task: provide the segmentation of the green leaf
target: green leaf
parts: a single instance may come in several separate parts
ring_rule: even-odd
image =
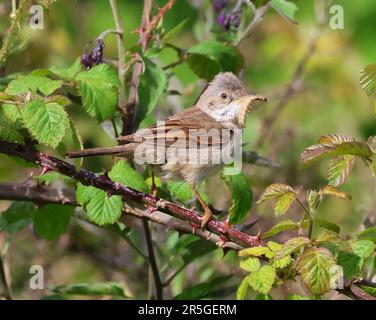
[[[139,101],[135,117],[135,128],[137,128],[142,120],[148,115],[152,112],[167,86],[167,78],[164,72],[159,66],[155,64],[150,60],[144,57],[143,61],[144,63],[145,70],[140,77],[140,81],[138,89],[138,93]]]
[[[231,207],[229,211],[230,223],[231,225],[237,224],[246,218],[247,214],[249,213],[252,206],[253,199],[253,195],[252,190],[246,177],[244,173],[240,173],[236,175],[222,175],[222,176],[231,192],[232,203]]]
[[[21,129],[19,123],[15,123],[10,119],[8,113],[7,115],[4,106],[6,105],[2,105],[2,107],[0,110],[0,139],[5,141],[12,142],[19,142],[17,143],[23,142],[23,137],[19,131]],[[17,107],[13,106],[11,107],[15,108]]]
[[[337,247],[341,250],[344,251],[351,251],[351,248],[347,241],[346,241],[339,236],[338,233],[325,229],[324,230],[316,239],[315,242],[318,244],[324,243],[328,243]]]
[[[83,71],[78,73],[75,78],[77,82],[79,93],[82,98],[83,104],[89,114],[94,117],[100,122],[111,118],[117,108],[118,100],[118,93],[117,91],[120,84],[116,71],[108,65],[104,64],[100,64],[87,71]]]
[[[252,257],[247,257],[249,258],[242,259],[240,262],[240,268],[244,270],[249,272],[253,272],[259,270],[260,268],[260,262],[258,258]]]
[[[296,199],[297,192],[291,187],[285,184],[275,183],[276,184],[269,185],[264,192],[260,198],[256,203],[261,203],[266,201],[275,199],[274,209],[274,213],[278,216],[284,214],[291,206]]]
[[[320,137],[318,143],[309,147],[301,154],[300,158],[300,162],[302,166],[307,166],[320,159],[331,156],[348,155],[352,155],[357,156],[363,159],[365,161],[370,163],[372,152],[369,146],[365,143],[356,141],[352,138],[341,135],[335,134]]]
[[[64,68],[52,66],[49,70],[51,72],[56,76],[66,81],[70,81],[73,80],[76,75],[82,70],[81,65],[80,58],[77,58],[73,64],[73,65],[68,68]]]
[[[105,296],[122,297],[126,297],[123,287],[120,284],[112,282],[107,282],[103,283],[99,282],[100,283],[79,283],[66,285],[58,286],[51,288],[51,292],[52,291],[58,294],[69,295],[75,295],[96,296]]]
[[[307,238],[303,237],[297,237],[290,239],[285,243],[284,243],[280,249],[276,252],[275,257],[276,260],[281,259],[299,249],[311,243],[311,240]]]
[[[327,181],[328,180],[330,185],[337,186],[341,185],[345,182],[353,167],[355,162],[355,156],[353,155],[345,155],[341,156],[338,156],[330,160],[329,164]]]
[[[34,228],[38,235],[47,240],[54,240],[56,239],[67,230],[72,213],[73,213],[74,207],[65,205],[50,204],[44,206],[36,211],[33,217],[33,222]]]
[[[297,231],[298,230],[298,226],[297,223],[291,220],[287,219],[279,222],[273,227],[269,230],[261,235],[263,239],[264,238],[267,238],[275,235],[279,233],[284,231],[291,230]]]
[[[250,276],[246,276],[241,282],[239,286],[237,291],[236,298],[238,300],[244,300],[246,296],[248,290],[249,284],[248,277]]]
[[[289,21],[296,24],[297,23],[295,19],[295,13],[298,9],[298,8],[295,3],[285,0],[271,0],[270,2],[270,6],[275,10],[283,17]]]
[[[359,274],[361,270],[362,262],[362,258],[357,255],[350,252],[340,251],[337,257],[337,263],[342,267],[343,273],[344,278],[349,280],[354,276]]]
[[[272,258],[271,261],[272,266],[277,269],[280,268],[284,268],[288,266],[293,260],[290,255],[288,255],[280,259],[278,259]],[[274,252],[276,252],[281,249],[282,245],[278,243],[271,241],[268,242],[268,247]]]
[[[376,226],[372,226],[372,227],[366,229],[359,233],[358,236],[359,239],[370,240],[376,243]]]
[[[362,258],[363,261],[370,257],[374,252],[375,250],[375,245],[372,241],[368,240],[356,240],[354,239],[350,241],[349,242],[353,252],[357,255]]]
[[[36,95],[40,91],[45,95],[49,95],[62,86],[62,81],[58,80],[52,80],[44,76],[28,75],[25,76],[21,75],[14,80],[10,82],[5,92],[10,95],[15,95],[26,94],[30,92]]]
[[[96,189],[92,197],[88,202],[86,206],[86,209],[89,220],[90,220],[99,225],[112,224],[121,216],[123,206],[123,202],[121,196],[116,195],[109,197],[107,195],[103,190]],[[91,193],[92,189],[88,192]]]
[[[370,96],[375,92],[376,72],[376,64],[370,64],[365,67],[360,73],[360,83],[364,91]]]
[[[187,61],[190,68],[201,78],[203,78],[209,81],[218,73],[222,71],[230,71],[236,73],[240,70],[244,63],[241,55],[236,47],[232,46],[228,46],[220,42],[210,40],[208,41],[204,41],[192,47],[188,51],[189,57]]]
[[[289,296],[285,299],[288,300],[311,300],[307,297],[298,295],[294,294]]]
[[[232,278],[232,275],[228,275],[226,276],[220,276],[212,279],[207,282],[201,283],[199,284],[184,290],[182,293],[174,297],[174,300],[194,300],[208,298],[217,288],[221,286],[231,278]]]
[[[274,255],[273,251],[271,250],[267,247],[263,247],[259,246],[260,247],[253,247],[244,249],[239,251],[238,255],[241,257],[256,256],[256,257],[265,256],[268,258],[272,258]]]
[[[218,247],[214,244],[210,242],[202,240],[194,240],[194,241],[187,244],[185,244],[183,252],[179,254],[181,257],[185,265],[187,265],[197,259],[197,258],[205,256],[217,249]]]
[[[276,278],[276,274],[275,270],[272,266],[268,265],[266,265],[262,267],[262,268],[255,272],[252,272],[247,278],[250,286],[256,291],[261,293],[266,294],[270,291],[273,285]]]
[[[85,207],[90,200],[92,198],[93,198],[96,193],[98,189],[94,187],[90,186],[86,186],[80,183],[77,184],[76,196],[76,200],[81,206]]]
[[[66,129],[69,127],[69,121],[68,116],[63,107],[55,103],[45,103],[41,100],[32,100],[26,104],[22,109],[22,117],[24,125],[30,132],[34,138],[36,138],[39,142],[50,146],[54,148],[58,146],[65,134]]]
[[[167,188],[171,195],[180,201],[184,203],[190,200],[194,197],[194,194],[188,183],[184,181],[179,181],[177,182],[169,180],[167,183]]]
[[[336,261],[332,255],[327,249],[321,248],[310,248],[305,250],[298,260],[296,267],[301,276],[302,280],[307,286],[314,295],[320,295],[325,293],[331,290],[331,277],[333,277],[333,271],[336,265]]]
[[[4,231],[11,234],[16,233],[23,229],[30,224],[32,220],[32,216],[36,209],[35,205],[29,202],[15,201],[17,202],[13,202],[9,208],[0,214],[0,231]]]
[[[128,162],[121,160],[116,163],[112,168],[108,174],[109,178],[114,181],[123,184],[132,188],[140,191],[147,192],[148,190],[147,185],[142,175],[132,168]]]
[[[326,195],[333,196],[339,199],[348,200],[352,199],[351,198],[351,196],[346,193],[339,190],[333,186],[329,185],[327,185],[319,190],[319,195],[322,196]]]
[[[315,225],[318,225],[331,231],[338,233],[340,233],[340,227],[337,225],[329,221],[321,219],[315,219],[313,220]],[[308,223],[308,220],[307,221]]]
[[[164,34],[161,40],[161,44],[164,45],[170,42],[176,35],[180,33],[185,26],[189,20],[189,18],[186,18],[173,28]]]
[[[362,285],[361,288],[362,289],[369,294],[375,297],[376,297],[376,289],[375,287],[365,286]]]

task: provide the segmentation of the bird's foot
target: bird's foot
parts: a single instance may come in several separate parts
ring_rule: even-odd
[[[146,214],[149,215],[153,214],[154,212],[158,210],[158,209],[159,208],[148,205],[146,205]]]
[[[212,219],[213,215],[210,209],[209,208],[205,208],[204,215],[202,217],[201,224],[201,228],[204,229],[208,222]]]

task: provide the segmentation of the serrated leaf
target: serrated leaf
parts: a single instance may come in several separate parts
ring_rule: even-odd
[[[50,290],[58,294],[69,295],[74,295],[97,296],[105,296],[122,297],[126,297],[123,287],[117,283],[111,282],[107,282],[103,283],[79,283],[59,286],[55,286]]]
[[[168,182],[167,180],[167,188],[171,195],[178,200],[183,203],[187,203],[190,200],[195,196],[192,190],[187,182],[183,181],[173,181],[169,180]],[[206,203],[208,199],[207,196],[204,192],[204,184],[200,184],[198,191],[200,195]]]
[[[281,259],[277,259],[277,260],[272,258],[271,261],[272,266],[276,268],[276,269],[280,268],[284,268],[290,264],[293,261],[289,254],[283,258]],[[276,242],[270,241],[267,243],[269,248],[274,252],[276,252],[281,249],[282,245]]]
[[[56,90],[61,87],[63,81],[57,80],[52,80],[44,76],[28,75],[25,76],[21,75],[14,80],[10,82],[5,92],[10,95],[15,95],[26,94],[30,92],[35,93],[33,94],[38,94],[38,91],[42,92],[45,96],[52,94]]]
[[[188,51],[189,57],[187,61],[190,68],[201,78],[203,78],[209,81],[217,74],[222,71],[229,71],[237,73],[244,64],[243,59],[237,48],[233,46],[229,46],[217,41],[210,40],[208,41],[204,41],[192,47]]]
[[[56,239],[67,230],[72,213],[73,213],[74,207],[65,205],[50,204],[44,206],[36,211],[33,217],[33,222],[34,228],[38,235],[47,240],[54,240]]]
[[[274,206],[274,213],[278,216],[284,214],[291,206],[296,199],[297,192],[291,187],[285,184],[275,183],[276,184],[269,185],[264,192],[260,198],[256,203],[261,203],[269,200],[276,199]]]
[[[253,272],[259,270],[261,265],[259,259],[254,257],[247,257],[249,258],[242,259],[240,262],[240,268],[244,270],[249,272]]]
[[[281,259],[288,255],[292,254],[295,251],[311,243],[311,240],[307,238],[303,237],[296,237],[291,239],[290,239],[285,243],[282,246],[276,253],[275,255],[275,259]]]
[[[81,65],[80,58],[77,58],[73,64],[68,68],[64,68],[53,66],[48,70],[53,73],[56,76],[66,81],[70,81],[74,79],[74,78],[82,69]]]
[[[273,251],[271,250],[267,247],[263,247],[259,246],[260,247],[253,247],[244,249],[239,251],[238,255],[241,257],[256,256],[256,257],[265,256],[268,258],[272,258],[274,255]]]
[[[231,193],[232,203],[230,210],[229,209],[230,224],[234,225],[240,222],[245,219],[250,210],[252,206],[253,199],[253,195],[252,190],[244,173],[240,173],[236,175],[222,175],[222,177],[225,181]]]
[[[85,206],[90,200],[92,198],[93,198],[97,191],[97,188],[90,186],[86,186],[80,183],[77,184],[76,196],[76,200],[81,206]]]
[[[370,64],[365,67],[365,68],[361,70],[360,75],[360,83],[363,89],[369,96],[373,94],[374,94],[375,90],[376,74],[376,64]]]
[[[143,59],[145,71],[140,75],[140,81],[138,89],[138,93],[139,101],[136,111],[134,127],[137,128],[142,120],[148,115],[152,112],[167,86],[168,83],[167,78],[163,70],[159,66],[155,64],[150,60],[144,57]]]
[[[330,160],[329,164],[327,180],[328,180],[330,185],[337,186],[341,185],[345,182],[353,167],[355,162],[355,156],[353,155],[345,155],[341,156],[338,156]]]
[[[333,134],[320,137],[318,143],[307,148],[303,152],[300,157],[300,162],[302,166],[307,166],[312,163],[316,161],[325,157],[331,156],[348,155],[353,155],[357,156],[361,158],[365,161],[369,161],[372,154],[370,147],[365,143],[356,141],[352,138],[337,134]]]
[[[109,172],[108,175],[111,180],[121,183],[132,188],[140,191],[147,192],[148,190],[147,185],[142,175],[132,168],[128,162],[121,160],[116,163]]]
[[[2,232],[4,231],[12,234],[17,232],[23,229],[30,224],[32,220],[32,216],[36,210],[36,206],[30,202],[16,201],[11,204],[9,208],[0,214],[0,231]]]
[[[266,294],[270,291],[273,285],[276,278],[276,274],[275,270],[272,266],[268,265],[266,265],[262,267],[262,268],[255,272],[253,272],[247,277],[249,284],[255,291]]]
[[[164,34],[161,40],[161,44],[164,45],[171,41],[176,35],[180,33],[185,26],[186,24],[189,20],[189,18],[186,18],[173,28]]]
[[[108,197],[106,193],[102,190],[96,189],[95,193],[86,205],[86,209],[89,220],[90,220],[99,225],[112,224],[120,217],[122,212],[123,204],[121,196],[115,195]]]
[[[270,2],[270,6],[275,10],[283,17],[289,21],[293,23],[297,24],[296,20],[295,19],[295,13],[298,9],[298,8],[295,3],[285,0],[271,0]]]
[[[248,276],[246,276],[241,282],[237,290],[236,299],[239,300],[244,300],[246,296],[248,290],[249,284],[248,280]]]
[[[354,240],[356,239],[349,241],[349,243],[351,247],[353,252],[357,255],[362,258],[363,261],[368,258],[374,253],[375,249],[375,245],[372,241],[368,240]]]
[[[336,262],[334,258],[330,252],[326,249],[322,248],[310,248],[305,250],[298,260],[296,267],[301,276],[302,280],[307,286],[314,295],[320,295],[325,293],[331,290],[331,277],[333,276],[332,269],[336,266]]]
[[[117,90],[120,84],[116,71],[108,65],[104,64],[96,65],[88,71],[80,71],[75,77],[76,82],[77,80],[79,94],[82,98],[83,104],[87,112],[101,122],[112,117],[117,107],[118,101],[118,94]]]
[[[351,248],[347,241],[346,241],[339,236],[338,233],[325,229],[324,230],[316,239],[315,242],[318,244],[324,243],[328,243],[337,247],[341,250],[344,251],[351,251]]]
[[[267,238],[275,235],[279,233],[284,231],[291,230],[297,231],[298,230],[298,226],[296,222],[293,221],[288,219],[289,220],[284,220],[279,222],[273,227],[269,230],[261,235],[262,238]]]
[[[372,226],[372,227],[366,229],[359,233],[358,236],[359,239],[369,240],[375,243],[376,243],[376,226]]]
[[[333,186],[329,185],[327,185],[320,189],[319,192],[320,195],[328,195],[333,196],[340,199],[349,200],[351,199],[351,196],[348,194],[339,190]]]
[[[66,129],[69,127],[69,121],[68,116],[63,107],[55,103],[45,103],[41,100],[33,100],[25,104],[21,111],[23,124],[27,128],[34,138],[38,140],[39,142],[50,146],[55,149],[58,146],[65,134]]]

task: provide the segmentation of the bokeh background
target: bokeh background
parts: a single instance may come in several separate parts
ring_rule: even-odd
[[[268,103],[250,115],[244,137],[248,149],[281,164],[280,168],[263,168],[245,164],[243,168],[249,178],[256,199],[268,184],[279,181],[294,186],[302,185],[306,189],[324,186],[328,163],[324,160],[302,172],[298,167],[299,154],[323,134],[338,133],[364,140],[376,133],[372,102],[362,90],[359,81],[359,72],[365,65],[376,62],[376,2],[372,0],[353,1],[347,0],[332,2],[343,6],[345,17],[343,30],[333,30],[325,24],[318,42],[316,51],[306,65],[300,90],[293,95],[273,125],[268,130],[268,135],[262,146],[255,146],[263,120],[270,115],[280,99],[309,43],[316,24],[314,0],[295,1],[299,9],[296,13],[297,24],[293,24],[270,9],[251,37],[243,42],[240,49],[246,63],[242,78],[249,90],[269,97]],[[8,263],[11,267],[12,287],[16,298],[38,298],[49,294],[47,290],[35,291],[29,290],[30,264],[44,265],[46,276],[46,287],[77,282],[120,281],[130,296],[147,297],[147,271],[146,263],[126,243],[110,233],[82,222],[72,221],[68,233],[55,242],[47,242],[38,238],[30,228],[11,237]],[[65,0],[54,3],[45,14],[45,30],[33,30],[24,24],[20,32],[20,41],[27,41],[27,49],[11,60],[4,74],[29,71],[52,66],[69,66],[81,55],[87,43],[98,36],[103,30],[114,28],[114,22],[108,1],[100,0],[81,1]],[[323,202],[318,215],[341,226],[344,235],[361,230],[363,221],[375,222],[376,186],[369,169],[362,162],[357,162],[353,173],[341,188],[352,195],[352,202],[328,199]],[[238,284],[242,276],[235,253],[228,253],[224,258],[222,250],[218,249],[207,254],[186,268],[172,283],[168,295],[175,296],[193,284],[207,281],[215,275],[234,275],[219,289],[228,289],[227,297],[235,297],[232,288]],[[186,49],[202,40],[213,38],[211,30],[216,23],[209,1],[191,0],[178,0],[165,16],[163,24],[167,31],[189,16],[189,21],[181,33],[171,43]],[[154,113],[154,118],[159,119],[191,105],[196,99],[204,85],[185,63],[170,70],[169,89],[181,92],[181,96],[163,96]],[[180,266],[177,233],[156,226],[155,239],[162,270],[169,271]],[[72,108],[71,112],[86,147],[115,144],[105,129],[83,112]],[[121,0],[121,9],[126,47],[130,48],[137,43],[138,36],[135,31],[140,23],[142,8],[142,0]],[[0,154],[0,182],[23,181],[31,175],[40,173],[35,169],[26,169]],[[206,184],[205,189],[211,203],[218,209],[229,208],[231,195],[219,177],[213,177]],[[269,205],[254,205],[247,222],[258,221],[248,232],[254,233],[267,230],[277,222]],[[99,171],[112,165],[112,159],[101,158],[84,160],[84,167]],[[0,32],[7,28],[11,1],[0,0]],[[132,229],[130,236],[144,250],[143,233],[137,221],[128,221]],[[115,35],[106,38],[105,58],[117,58],[117,45]],[[167,48],[156,60],[163,66],[178,60],[175,51]],[[300,208],[295,207],[286,215],[295,220],[301,215]],[[280,290],[295,292],[300,289],[292,283]],[[0,212],[8,207],[10,202],[0,200]],[[283,242],[289,235],[285,234],[276,239]],[[159,0],[161,6],[166,2]]]

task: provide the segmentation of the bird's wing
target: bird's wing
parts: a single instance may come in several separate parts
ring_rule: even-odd
[[[138,133],[118,138],[123,142],[127,143],[134,142],[143,143],[157,146],[160,145],[169,146],[173,145],[178,148],[182,147],[186,148],[193,145],[199,148],[214,147],[220,147],[222,143],[221,134],[222,136],[222,128],[220,124],[206,113],[197,107],[191,107],[166,119],[164,122],[160,122],[153,126]]]

